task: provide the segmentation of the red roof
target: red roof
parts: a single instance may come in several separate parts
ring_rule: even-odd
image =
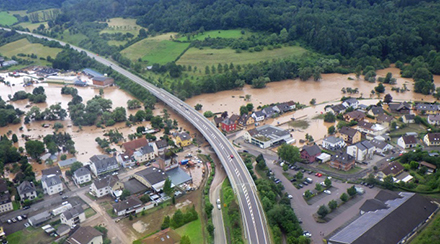
[[[127,156],[132,156],[132,155],[136,149],[143,147],[147,145],[148,145],[148,141],[144,138],[140,138],[132,141],[127,142],[123,144],[123,148],[125,149],[125,154],[129,155]]]

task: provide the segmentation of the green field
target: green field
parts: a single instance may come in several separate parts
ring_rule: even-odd
[[[16,18],[12,15],[7,12],[3,11],[1,12],[0,13],[0,24],[3,25],[11,25],[17,22],[18,21],[17,18]]]
[[[22,230],[14,233],[7,236],[8,243],[11,244],[34,243],[50,243],[55,239],[48,235],[40,228],[29,227],[27,228]]]
[[[298,57],[307,51],[304,48],[296,46],[289,46],[277,49],[269,50],[266,49],[260,52],[252,52],[244,51],[241,53],[236,53],[236,51],[230,48],[220,49],[215,49],[207,48],[201,49],[195,48],[191,48],[178,60],[177,64],[184,65],[198,66],[199,68],[207,66],[216,65],[220,63],[227,63],[242,64],[255,63],[268,60],[280,58],[286,58],[294,56]]]
[[[143,61],[147,61],[149,65],[150,64],[158,63],[159,64],[165,64],[174,61],[189,45],[189,43],[182,43],[165,40],[161,41],[156,40],[152,40],[147,38],[147,39],[142,40],[121,51],[120,53],[131,60],[138,60],[140,57]]]
[[[47,65],[48,63],[47,61],[38,59],[41,57],[46,58],[50,56],[55,59],[56,55],[62,50],[59,48],[52,48],[44,46],[38,43],[31,43],[26,39],[24,38],[0,47],[0,53],[7,57],[11,57],[20,53],[27,54],[35,54],[39,57],[36,59],[32,59],[28,57],[20,57],[20,58],[32,60],[36,62],[36,64],[43,65]]]
[[[191,38],[190,40],[203,40],[208,37],[215,38],[219,37],[222,38],[234,38],[247,37],[251,35],[252,33],[247,31],[243,34],[242,35],[241,30],[215,30],[213,31],[206,31],[202,34],[199,34]],[[181,37],[177,39],[181,41],[186,41],[188,40],[186,36],[181,36]]]
[[[22,22],[16,25],[13,26],[20,26],[24,28],[28,28],[30,31],[34,31],[32,30],[36,29],[42,24],[46,27],[44,28],[48,28],[48,26],[47,22],[32,23],[30,22]]]
[[[436,213],[435,217],[431,221],[410,243],[413,244],[425,244],[438,243],[440,239],[440,214]]]
[[[83,34],[80,33],[71,35],[68,30],[65,30],[63,34],[63,38],[62,40],[64,41],[78,46],[79,43],[83,40],[87,39],[87,37]]]
[[[202,229],[201,222],[200,218],[187,224],[179,228],[175,229],[175,230],[180,236],[187,235],[190,239],[192,244],[203,244],[204,242],[203,232]]]
[[[108,27],[100,32],[100,34],[107,33],[111,34],[116,33],[121,33],[123,34],[130,33],[136,37],[138,36],[139,32],[139,30],[143,28],[143,27],[136,24],[136,19],[132,19],[126,18],[128,19],[120,18],[112,18],[107,22],[108,26]],[[110,40],[112,41],[108,41],[108,44],[117,46],[121,45],[125,45],[128,41],[116,41]]]

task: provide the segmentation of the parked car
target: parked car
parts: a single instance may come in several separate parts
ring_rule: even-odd
[[[301,184],[307,185],[309,184],[305,181]]]
[[[293,197],[293,196],[289,194],[288,197],[290,199],[294,198]]]
[[[310,170],[309,169],[308,174],[312,174],[314,172]]]
[[[25,214],[23,215],[22,216],[23,219],[27,219],[27,215]]]
[[[13,223],[16,223],[17,221],[16,217],[15,219],[14,217],[12,220]]]
[[[292,182],[298,181],[297,180],[297,179],[295,177],[290,180]]]
[[[323,192],[326,194],[330,195],[331,193],[331,191],[329,190],[324,190]]]
[[[19,215],[18,217],[17,215],[17,220],[20,221],[24,219]]]
[[[367,187],[371,188],[369,189],[374,188],[374,185],[372,184]]]
[[[25,209],[29,209],[31,207],[29,206],[25,206],[23,207],[24,211]]]
[[[217,204],[217,208],[220,210],[221,209],[221,205],[219,204]]]
[[[303,188],[305,186],[301,184],[298,184],[299,189],[300,188]]]
[[[310,238],[312,237],[311,233],[307,232],[309,231],[304,231],[303,234],[303,236]]]
[[[11,219],[9,219],[7,220],[8,224],[11,224],[12,223]]]
[[[323,175],[320,173],[316,173],[315,176],[321,177]]]
[[[67,196],[63,196],[62,199],[63,200],[67,199],[69,197]]]
[[[220,204],[221,202],[221,200],[219,199],[217,199],[217,204]]]

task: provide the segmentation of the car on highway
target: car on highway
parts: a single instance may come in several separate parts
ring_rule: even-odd
[[[221,209],[221,205],[219,204],[217,204],[217,208],[220,210]]]
[[[221,202],[221,200],[219,199],[217,199],[217,204],[220,204]]]
[[[326,194],[330,195],[331,193],[331,191],[329,190],[324,190],[323,192]]]
[[[232,155],[230,155],[230,158],[233,159],[235,157]]]

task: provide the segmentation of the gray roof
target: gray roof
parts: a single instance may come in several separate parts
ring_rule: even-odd
[[[301,149],[304,150],[305,150],[309,156],[314,156],[321,153],[321,149],[316,145],[311,145],[313,146],[305,146]]]
[[[284,136],[289,135],[289,132],[287,131],[271,125],[263,125],[263,126],[253,129],[255,134],[253,135],[261,135],[268,138],[272,139],[276,139]],[[251,135],[253,134],[251,133],[250,133]]]
[[[336,161],[344,165],[346,165],[352,163],[354,161],[354,157],[350,155],[345,152],[339,152],[331,156],[331,161]]]
[[[384,111],[382,107],[379,107],[375,106],[371,108],[371,112],[375,115],[378,116],[376,115],[384,114]]]
[[[59,176],[54,174],[52,175],[43,175],[42,179],[41,177],[41,182],[46,182],[46,185],[49,187],[59,185],[57,184],[62,184],[62,182]]]
[[[118,163],[115,157],[109,157],[105,155],[96,155],[91,158],[92,163],[95,165],[95,166],[98,172],[107,170],[110,166],[118,165]],[[104,156],[106,157],[101,157]]]
[[[119,179],[117,175],[111,175],[104,178],[96,179],[93,184],[95,185],[97,189],[101,189],[108,186],[114,187],[113,186]]]
[[[440,114],[435,114],[437,115],[429,115],[428,118],[430,121],[440,121]]]
[[[256,117],[265,117],[265,114],[261,111],[255,111],[254,113]]]
[[[193,179],[192,178],[192,177],[182,169],[179,167],[177,167],[166,171],[166,173],[171,181],[174,185],[179,185],[183,183],[185,183]]]
[[[94,228],[89,226],[85,226],[87,227],[80,227],[67,239],[67,243],[74,244],[88,244],[94,238],[98,236],[102,236],[103,234]]]
[[[78,216],[82,213],[84,213],[84,211],[81,205],[76,205],[76,206],[70,209],[69,209],[62,213],[65,217],[68,221],[69,220]]]
[[[402,116],[405,117],[406,120],[414,120],[415,119],[415,115],[413,114],[406,114]]]
[[[335,113],[339,113],[346,110],[346,107],[341,104],[336,104],[338,105],[331,106],[331,108]]]
[[[101,76],[95,76],[97,77],[93,77],[93,80],[100,81],[104,81],[112,79],[113,78]]]
[[[189,133],[183,132],[181,133],[178,134],[178,135],[181,139],[182,140],[188,140],[192,138],[187,134]]]
[[[149,154],[153,152],[154,152],[154,150],[152,146],[151,145],[147,145],[143,147],[139,150],[142,154]]]
[[[68,159],[58,162],[58,165],[61,167],[65,167],[70,165],[76,162],[78,160],[75,158],[72,158]]]
[[[76,177],[76,178],[90,174],[90,170],[84,167],[82,167],[78,169],[74,172],[74,177]]]
[[[56,166],[51,168],[45,169],[42,170],[42,175],[50,175],[52,174],[61,175],[61,172],[60,167]]]
[[[152,185],[166,180],[168,176],[165,173],[165,172],[158,168],[154,167],[150,167],[135,173],[135,174],[140,176],[150,183]]]
[[[440,110],[439,105],[431,104],[420,103],[415,106],[416,110],[423,111],[438,111]]]
[[[124,189],[128,190],[131,194],[133,194],[144,193],[148,188],[143,184],[135,178],[132,178],[122,184],[124,184]]]
[[[403,135],[402,137],[405,144],[417,144],[417,138],[413,135]]]
[[[271,106],[267,106],[269,107],[266,107],[261,111],[268,116],[270,116],[275,113],[276,113]]]
[[[29,217],[29,222],[32,222],[32,226],[33,225],[35,226],[40,224],[51,218],[51,213],[50,215],[49,211],[44,211],[44,212],[37,214],[31,217]]]
[[[334,136],[330,136],[323,139],[323,141],[325,141],[329,143],[334,144],[341,142],[343,142],[343,140],[344,139],[340,138]]]
[[[381,209],[386,209],[387,207],[387,205],[383,202],[377,199],[368,199],[360,208],[360,210],[365,212],[374,211]]]
[[[121,200],[117,203],[113,204],[113,208],[118,212],[119,212],[125,209],[128,209],[136,207],[142,205],[142,203],[137,197],[133,196],[129,197],[125,200]]]
[[[371,145],[372,145],[377,148],[384,149],[388,144],[386,142],[375,139],[374,139],[370,141]]]
[[[36,188],[28,181],[23,181],[17,188],[18,193],[22,195],[29,193],[35,192],[36,190]]]
[[[158,149],[166,148],[168,146],[168,142],[166,140],[162,139],[161,140],[155,141],[155,143]]]
[[[350,127],[342,127],[339,131],[339,133],[347,135],[351,137],[353,137],[358,131]]]
[[[350,106],[357,103],[359,101],[355,98],[351,98],[347,99],[343,102],[345,102]]]
[[[367,150],[375,147],[368,141],[362,141],[355,144],[360,150]]]
[[[0,179],[0,193],[8,192],[8,187],[7,183],[5,179]]]

